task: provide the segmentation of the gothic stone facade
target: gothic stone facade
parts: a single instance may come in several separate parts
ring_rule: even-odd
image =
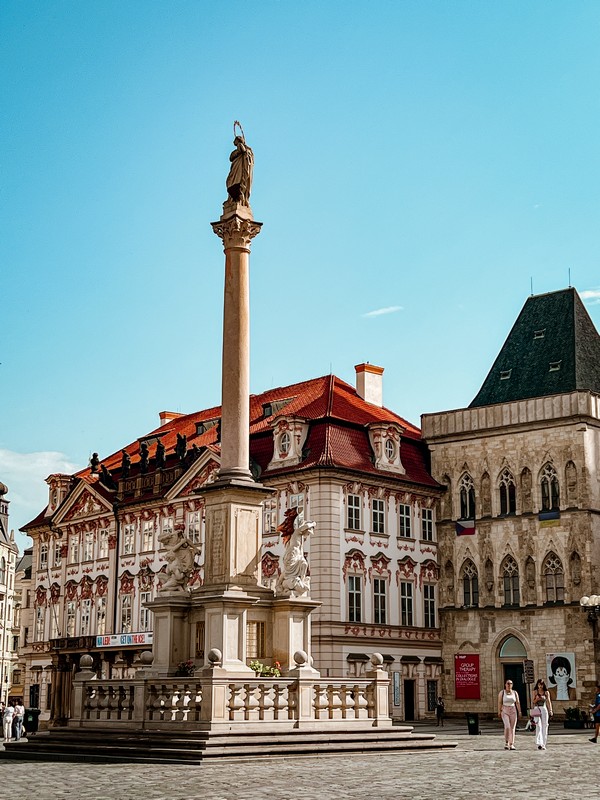
[[[465,710],[494,711],[497,693],[507,677],[518,677],[524,657],[533,661],[535,676],[547,679],[548,654],[574,654],[575,674],[570,675],[569,700],[555,702],[555,711],[574,704],[586,709],[600,668],[595,625],[579,607],[580,597],[600,592],[600,396],[592,392],[576,391],[423,416],[423,434],[431,450],[433,476],[448,488],[437,525],[441,573],[440,596],[444,667],[444,691],[449,711]],[[481,693],[479,700],[455,700],[454,658],[456,654],[478,654],[480,658]]]

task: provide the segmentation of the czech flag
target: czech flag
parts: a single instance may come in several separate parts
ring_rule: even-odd
[[[467,535],[472,535],[476,533],[475,524],[475,520],[461,520],[459,523],[458,520],[455,524],[456,528],[456,536]]]

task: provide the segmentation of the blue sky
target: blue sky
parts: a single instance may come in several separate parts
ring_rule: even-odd
[[[0,478],[10,489],[12,527],[18,528],[41,510],[46,501],[45,475],[84,466],[93,450],[105,456],[156,426],[160,410],[193,411],[219,402],[223,261],[221,244],[209,226],[221,213],[234,118],[241,120],[256,160],[251,206],[264,228],[251,249],[252,392],[333,372],[353,384],[355,364],[367,360],[385,367],[384,404],[416,423],[421,413],[469,405],[528,295],[567,287],[568,271],[600,328],[600,151],[597,132],[600,126],[600,5],[596,2],[440,2],[234,1],[5,2],[0,7],[1,188],[0,251],[3,309],[0,342]]]

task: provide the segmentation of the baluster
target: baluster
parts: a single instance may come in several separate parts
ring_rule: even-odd
[[[246,684],[246,697],[245,720],[256,720],[260,718],[260,703],[261,685],[256,685]]]
[[[230,695],[229,700],[229,716],[230,720],[242,720],[245,718],[244,711],[245,707],[246,689],[243,684],[229,684]]]
[[[260,707],[260,720],[272,720],[275,718],[274,709],[277,686],[273,684],[261,684],[261,693],[260,698],[261,702]]]

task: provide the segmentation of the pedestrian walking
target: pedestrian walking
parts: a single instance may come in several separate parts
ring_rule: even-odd
[[[519,697],[517,693],[513,688],[513,682],[510,680],[506,680],[504,689],[499,692],[498,697],[498,715],[504,725],[505,750],[516,750],[514,743],[516,726],[521,712]]]
[[[11,700],[6,707],[3,714],[3,721],[4,741],[9,742],[12,737],[12,726],[15,708]]]
[[[590,704],[591,712],[593,716],[594,721],[595,725],[595,731],[594,736],[589,741],[596,743],[600,734],[600,682],[596,682],[596,695],[594,704]]]
[[[549,720],[553,714],[552,705],[549,692],[544,680],[539,678],[534,688],[532,714],[536,722],[536,744],[539,750],[546,750]]]
[[[439,696],[436,703],[436,710],[437,726],[444,726],[444,719],[445,707],[443,699],[441,696]]]
[[[22,736],[23,728],[23,724],[25,709],[20,698],[15,705],[14,721],[15,739],[18,742]]]

